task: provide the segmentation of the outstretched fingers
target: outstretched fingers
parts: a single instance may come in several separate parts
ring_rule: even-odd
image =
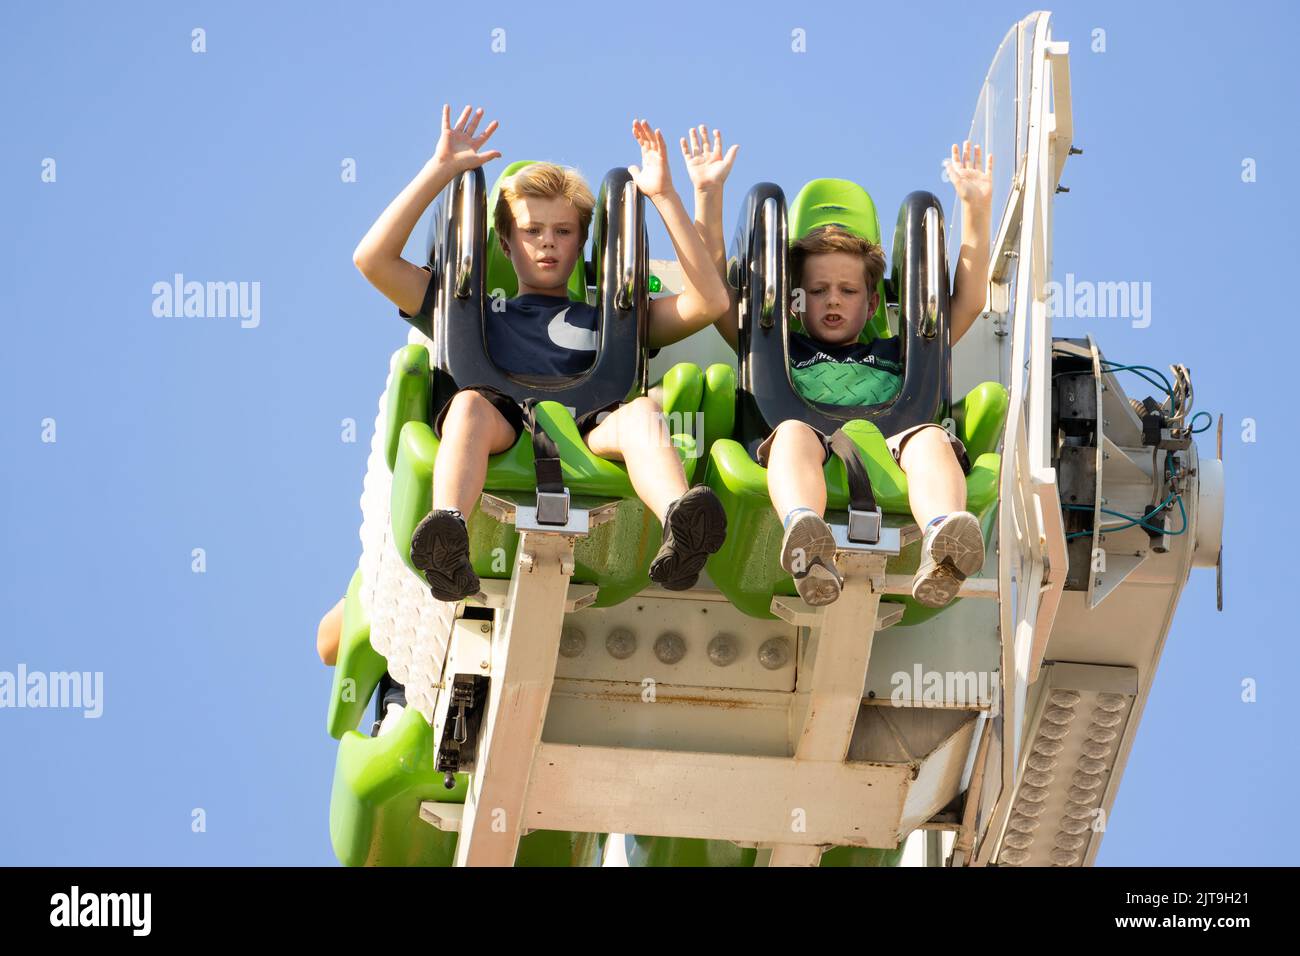
[[[484,111],[481,107],[473,112],[471,120],[464,130],[466,134],[472,137],[475,134],[478,124],[482,118]]]
[[[498,127],[498,121],[492,120],[480,135],[474,139],[473,143],[476,150],[484,144],[488,140]]]

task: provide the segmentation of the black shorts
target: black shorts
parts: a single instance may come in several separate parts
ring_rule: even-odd
[[[938,424],[922,424],[907,428],[893,435],[886,437],[886,443],[896,463],[901,466],[901,452],[908,439],[922,429],[929,427],[939,428],[944,431],[965,475],[970,476],[972,467],[967,450],[961,440]],[[756,449],[754,457],[756,462],[763,467],[767,467],[767,460],[775,433],[775,429]],[[823,448],[823,466],[829,461],[832,453],[829,437],[813,426],[803,423],[816,434]]]
[[[453,395],[465,391],[477,392],[487,399],[513,429],[516,443],[525,430],[525,426],[522,406],[516,400],[491,386],[481,385],[458,389]],[[613,409],[600,409],[595,412],[579,416],[575,421],[580,437],[584,437],[602,420],[601,413]],[[440,441],[443,422],[451,403],[450,397],[434,420],[433,427],[434,434]]]
[[[443,422],[455,395],[465,391],[478,392],[489,401],[513,429],[516,442],[525,429],[521,406],[512,398],[489,385],[461,388],[449,398],[437,415],[433,424],[434,435],[441,441]]]

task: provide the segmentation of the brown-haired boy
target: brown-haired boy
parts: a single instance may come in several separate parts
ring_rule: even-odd
[[[834,225],[818,227],[792,244],[792,292],[803,292],[805,333],[791,332],[789,346],[791,379],[798,390],[823,362],[839,365],[856,379],[873,378],[877,401],[888,401],[901,390],[903,369],[898,335],[860,344],[858,337],[880,303],[877,287],[886,265],[880,246]],[[984,565],[984,543],[978,518],[966,511],[965,473],[970,464],[962,441],[938,424],[922,424],[887,437],[886,443],[908,479],[910,507],[923,533],[921,561],[912,584],[912,597],[926,606],[942,607],[954,598],[964,579]],[[844,581],[834,565],[835,541],[824,519],[826,492],[823,469],[831,453],[828,437],[801,420],[781,422],[756,450],[756,460],[768,469],[769,496],[785,527],[780,564],[793,575],[798,592],[809,605],[827,605],[838,598]],[[955,144],[946,165],[960,202],[962,244],[950,306],[950,342],[956,343],[981,313],[986,295],[990,217],[992,156],[981,169],[980,147],[966,143],[960,155]],[[719,330],[734,350],[738,345],[738,316],[734,309],[717,322]],[[709,222],[709,242],[721,244],[721,227]]]
[[[524,167],[503,188],[494,214],[501,248],[511,259],[518,281],[518,295],[485,315],[488,354],[504,371],[537,375],[573,375],[590,369],[597,349],[597,310],[568,298],[567,281],[583,250],[595,203],[590,190],[575,172],[544,163]],[[458,600],[480,589],[470,562],[465,516],[472,511],[483,488],[489,456],[511,449],[525,427],[518,403],[490,387],[472,385],[457,392],[438,414],[433,430],[441,442],[433,483],[433,508],[413,532],[411,557],[439,600]],[[583,435],[593,455],[625,462],[633,489],[664,525],[664,541],[650,568],[650,578],[669,590],[687,589],[694,584],[709,554],[719,549],[725,536],[726,515],[714,493],[702,484],[688,490],[680,458],[669,437],[659,405],[642,395],[612,412]],[[484,110],[465,107],[454,127],[444,104],[440,137],[433,157],[376,221],[353,253],[356,266],[402,313],[428,315],[434,298],[430,274],[402,258],[401,252],[424,210],[454,177],[502,155],[497,151],[479,151],[497,127],[495,120],[476,133]],[[642,152],[642,167],[628,167],[635,184],[660,212],[682,268],[684,292],[650,301],[648,347],[667,346],[712,323],[728,306],[727,289],[672,184],[662,133],[637,119],[632,130]]]

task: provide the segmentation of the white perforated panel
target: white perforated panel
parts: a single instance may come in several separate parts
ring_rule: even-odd
[[[360,600],[370,620],[371,646],[386,658],[390,675],[405,686],[408,705],[414,707],[432,723],[438,682],[445,660],[455,605],[433,599],[428,587],[403,562],[394,545],[391,532],[390,507],[392,476],[385,459],[385,397],[393,374],[392,365],[380,401],[361,499],[363,520],[360,531],[362,547]],[[411,329],[407,342],[432,348],[431,342],[417,330]]]

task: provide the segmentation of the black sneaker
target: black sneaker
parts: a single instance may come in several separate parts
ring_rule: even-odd
[[[696,485],[670,504],[665,515],[663,544],[652,563],[649,572],[650,579],[667,590],[685,590],[693,587],[708,557],[722,546],[726,533],[726,516],[721,502],[710,488],[704,485]]]
[[[420,522],[412,534],[411,563],[422,572],[436,599],[443,601],[458,601],[479,591],[480,583],[470,561],[468,535],[464,518],[457,510],[434,509]]]

